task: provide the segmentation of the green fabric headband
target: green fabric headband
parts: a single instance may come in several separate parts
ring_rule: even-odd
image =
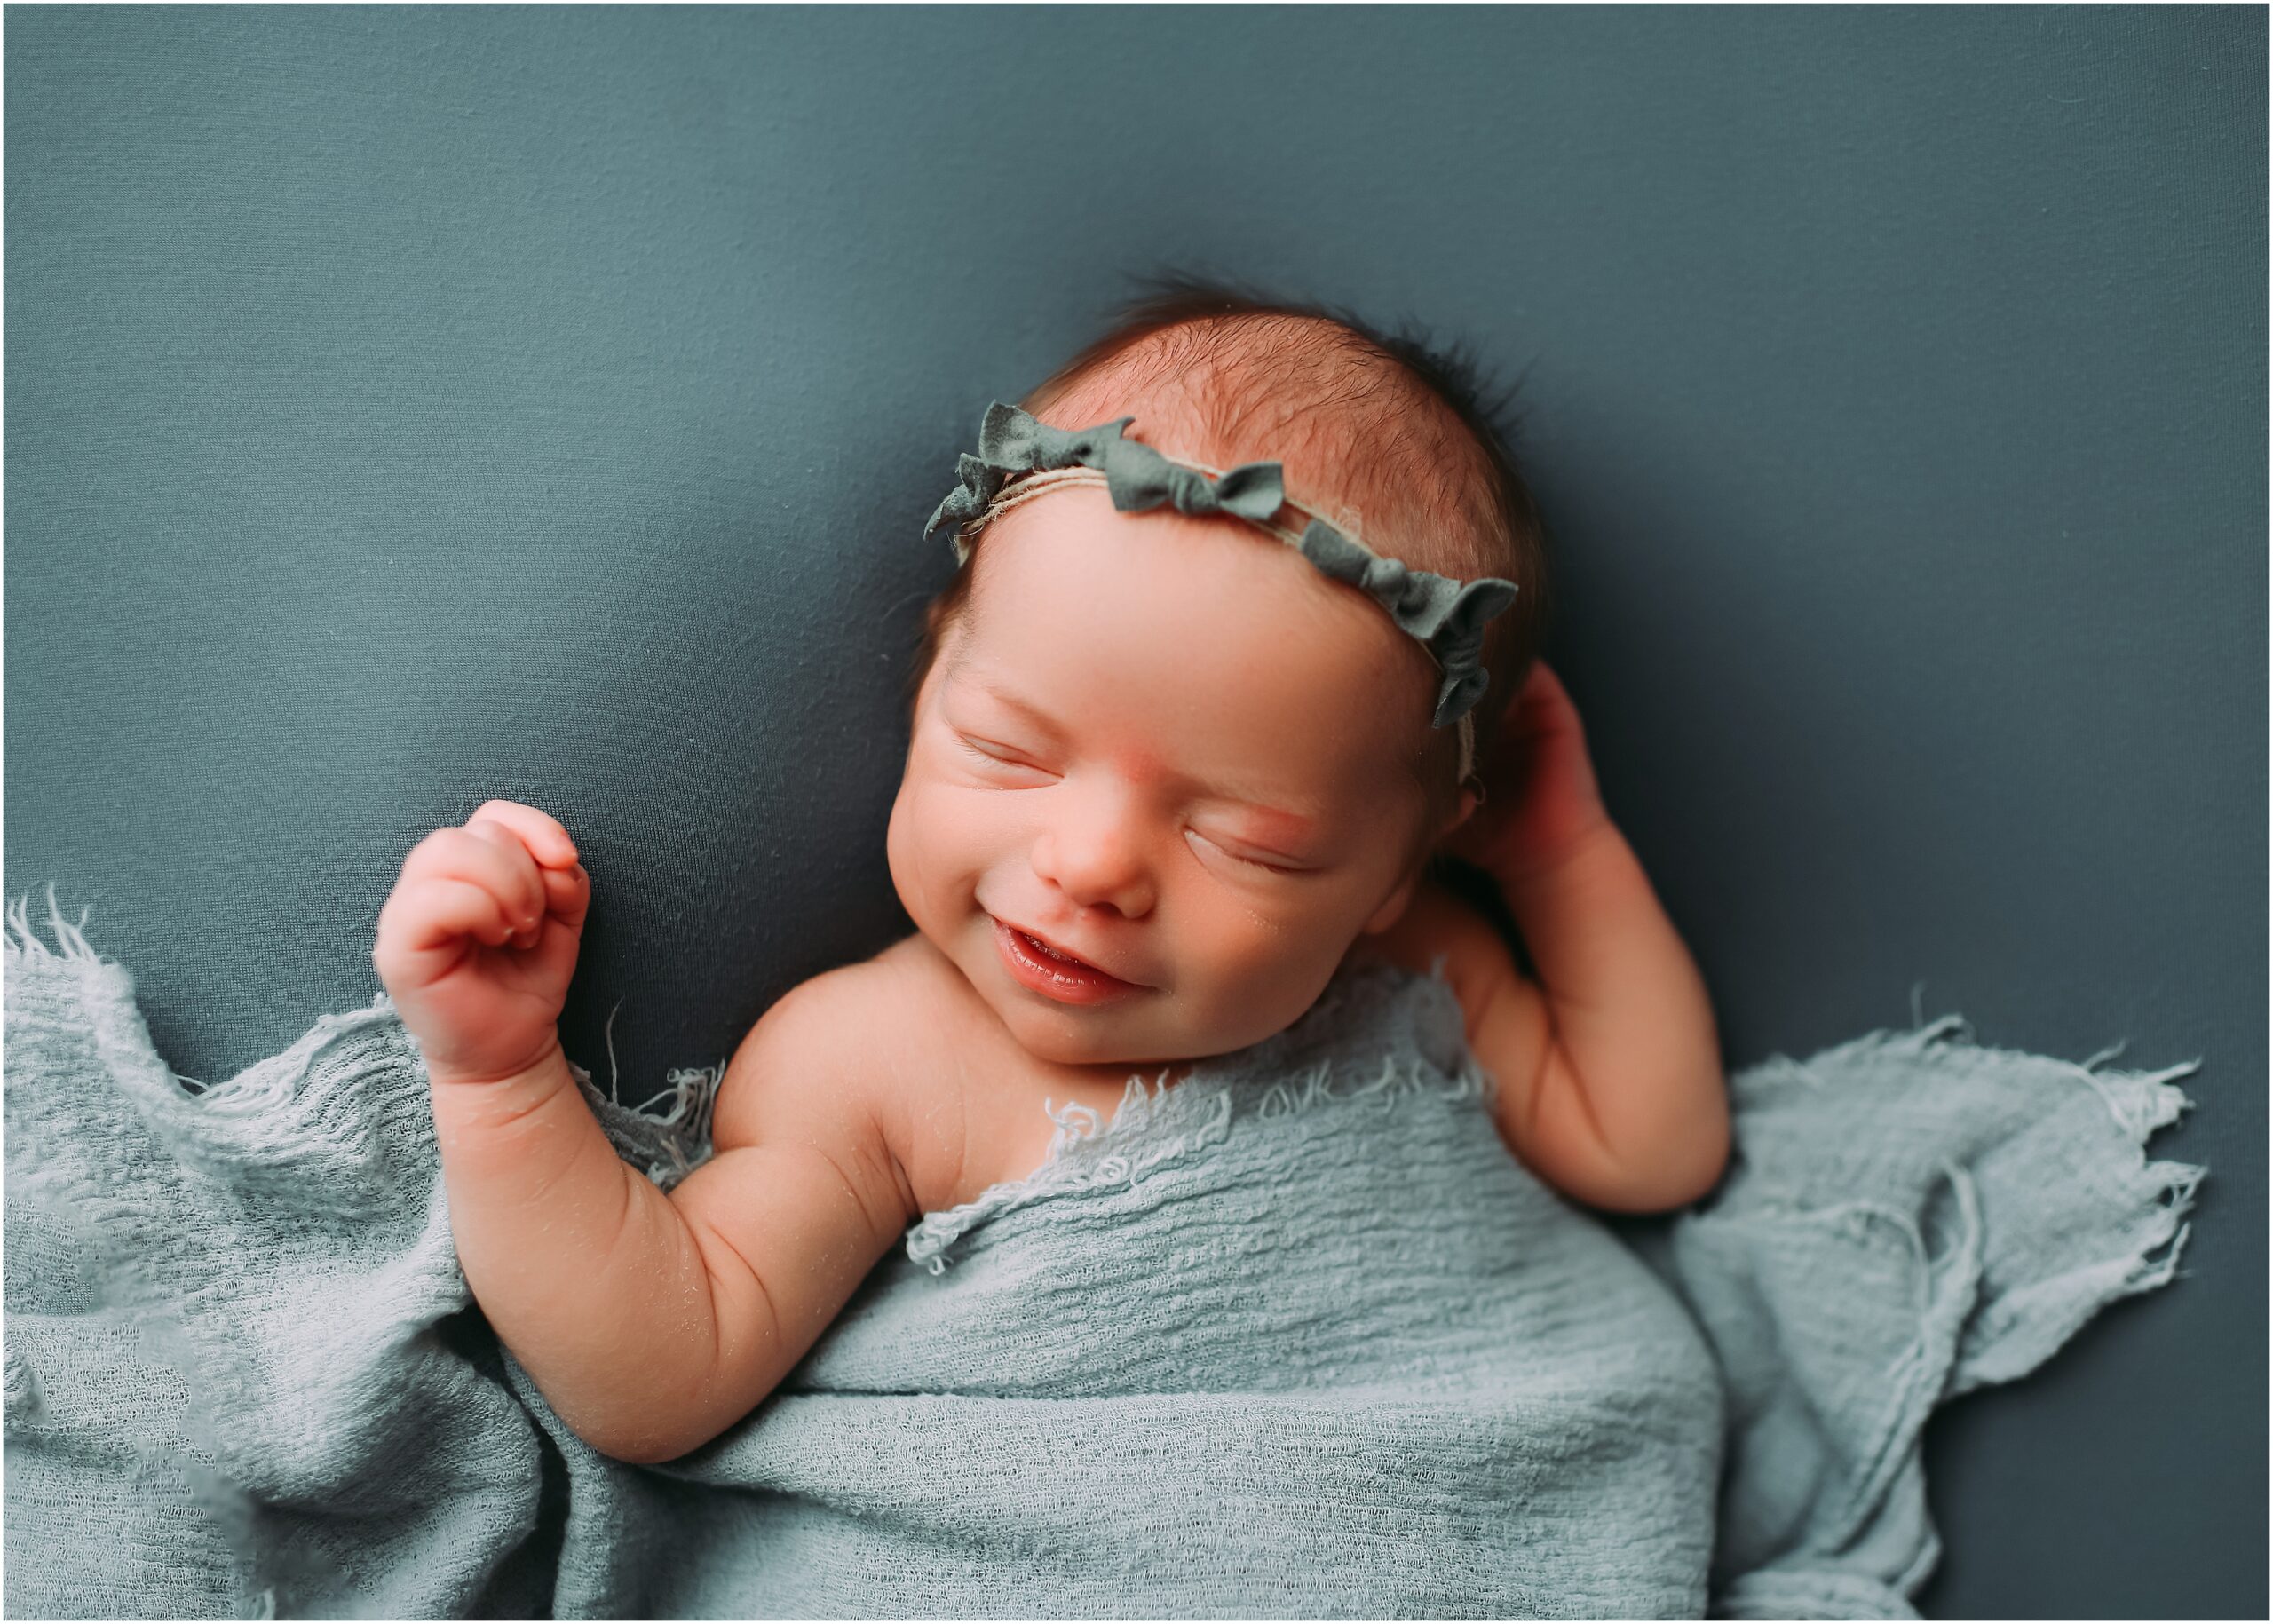
[[[1014,406],[995,400],[985,412],[978,456],[958,456],[958,487],[941,502],[923,528],[926,539],[951,519],[959,525],[951,536],[959,567],[969,559],[971,540],[997,512],[1063,482],[1105,483],[1117,511],[1141,511],[1168,503],[1187,515],[1224,514],[1241,519],[1295,546],[1323,574],[1366,591],[1405,631],[1423,644],[1444,674],[1431,725],[1438,728],[1461,722],[1488,687],[1489,675],[1480,662],[1485,626],[1517,596],[1517,583],[1492,576],[1463,582],[1382,558],[1317,516],[1297,535],[1271,522],[1280,505],[1303,506],[1285,497],[1279,462],[1250,462],[1227,471],[1173,463],[1154,448],[1122,436],[1133,416],[1075,431],[1055,429]],[[1463,725],[1461,777],[1467,780],[1473,757],[1472,725]],[[1026,475],[1010,495],[1003,489],[1016,475]]]

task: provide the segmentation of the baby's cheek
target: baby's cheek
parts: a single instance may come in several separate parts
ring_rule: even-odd
[[[918,788],[904,783],[893,806],[887,834],[887,856],[893,883],[903,907],[920,927],[929,930],[935,904],[928,877],[936,854],[932,850],[934,823],[924,817],[923,796]]]
[[[895,801],[887,835],[888,862],[903,907],[925,929],[950,924],[952,915],[966,905],[1001,836],[991,828],[981,804],[967,792],[917,782],[906,782]]]
[[[1342,957],[1321,931],[1302,930],[1296,922],[1258,907],[1235,903],[1221,907],[1192,931],[1193,955],[1185,962],[1184,986],[1200,994],[1208,1023],[1221,1030],[1224,1049],[1241,1047],[1284,1029],[1310,1008]]]

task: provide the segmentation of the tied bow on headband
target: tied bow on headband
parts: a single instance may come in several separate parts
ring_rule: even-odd
[[[1116,511],[1136,511],[1169,504],[1188,516],[1228,515],[1249,522],[1297,548],[1322,574],[1365,591],[1405,631],[1423,644],[1444,674],[1431,725],[1440,728],[1461,720],[1488,688],[1489,673],[1480,666],[1485,626],[1516,598],[1517,583],[1492,576],[1464,582],[1382,557],[1315,515],[1298,536],[1272,522],[1285,498],[1279,462],[1244,463],[1211,479],[1204,470],[1172,462],[1154,448],[1123,437],[1130,416],[1079,430],[1057,430],[1010,404],[991,402],[982,423],[978,455],[961,454],[957,464],[958,486],[939,505],[923,529],[927,540],[943,523],[955,522],[952,541],[959,566],[970,557],[970,539],[998,509],[997,501],[1012,476],[1081,465],[1103,474]]]
[[[981,424],[979,456],[958,456],[959,487],[940,503],[924,529],[926,537],[948,519],[968,523],[982,517],[1011,474],[1083,464],[1103,472],[1117,511],[1141,511],[1168,503],[1187,515],[1226,513],[1267,526],[1284,502],[1279,463],[1251,462],[1228,471],[1214,483],[1200,470],[1172,463],[1155,448],[1122,437],[1131,416],[1079,431],[1058,430],[999,400],[990,405]],[[955,538],[959,564],[969,551],[959,534]]]

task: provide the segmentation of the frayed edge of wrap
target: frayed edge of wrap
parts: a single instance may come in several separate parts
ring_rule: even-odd
[[[6,905],[4,941],[0,941],[0,950],[9,959],[23,958],[100,965],[105,962],[87,940],[83,931],[91,910],[83,907],[76,926],[62,917],[56,896],[52,881],[47,886],[51,929],[57,939],[58,948],[51,949],[36,936],[28,916],[28,893]]]
[[[618,1067],[613,1044],[613,1022],[622,1007],[620,1000],[603,1028],[612,1075],[604,1093],[586,1069],[570,1060],[569,1070],[619,1157],[643,1169],[651,1181],[666,1192],[712,1157],[712,1119],[727,1066],[724,1061],[703,1066],[673,1068],[666,1073],[666,1087],[635,1105],[625,1105],[620,1100]]]
[[[987,1219],[1057,1194],[1134,1186],[1157,1167],[1196,1154],[1229,1138],[1235,1113],[1234,1083],[1259,1045],[1214,1064],[1202,1062],[1183,1082],[1170,1086],[1164,1070],[1149,1085],[1144,1073],[1130,1075],[1109,1122],[1097,1108],[1078,1103],[1042,1106],[1056,1126],[1046,1158],[1034,1174],[992,1186],[967,1203],[925,1216],[907,1232],[907,1256],[935,1276],[946,1272],[954,1243]],[[1291,1081],[1274,1081],[1256,1097],[1252,1114],[1262,1120],[1370,1100],[1384,1112],[1413,1096],[1492,1103],[1498,1082],[1466,1050],[1456,995],[1442,974],[1441,955],[1425,977],[1389,964],[1368,965],[1330,987],[1295,1026],[1262,1042],[1276,1046],[1310,1019],[1338,1010],[1354,985],[1374,977],[1423,994],[1413,1017],[1424,1025],[1433,1019],[1458,1038],[1458,1067],[1448,1073],[1425,1057],[1400,1065],[1397,1055],[1383,1056],[1380,1068],[1340,1087],[1330,1058],[1313,1063]]]
[[[320,1170],[337,1111],[379,1085],[426,1091],[424,1065],[384,993],[363,1009],[322,1015],[287,1049],[211,1085],[178,1075],[160,1057],[141,1018],[129,971],[95,950],[85,936],[86,909],[75,923],[62,917],[52,883],[46,887],[52,948],[35,932],[26,895],[0,913],[0,968],[70,980],[83,1034],[118,1093],[164,1140],[185,1174],[202,1172],[226,1184],[256,1168],[271,1179]],[[332,1616],[374,1616],[335,1611],[357,1586],[314,1542],[281,1540],[263,1526],[267,1501],[232,1475],[231,1413],[263,1370],[213,1358],[217,1345],[192,1327],[170,1271],[119,1240],[143,1215],[111,1207],[79,1178],[36,1168],[11,1168],[11,1200],[40,1205],[46,1221],[69,1229],[86,1264],[84,1321],[128,1334],[135,1359],[178,1382],[185,1400],[172,1436],[123,1440],[136,1472],[210,1522],[237,1561],[232,1616],[263,1620],[319,1604]],[[428,1266],[392,1271],[403,1310],[366,1333],[414,1345],[471,1300],[447,1240],[447,1209],[437,1172],[420,1223]],[[38,1368],[11,1342],[0,1381],[11,1446],[74,1447],[70,1430],[51,1412]],[[349,1218],[400,1198],[400,1182],[383,1161],[371,1161],[368,1189],[325,1193],[317,1181],[297,1184],[295,1200]],[[302,1440],[279,1434],[272,1451],[290,1469]],[[342,1038],[365,1039],[352,1055],[332,1052]],[[202,1247],[203,1237],[183,1231],[182,1250]],[[8,1020],[36,1018],[11,1000]],[[352,1141],[368,1121],[348,1113]]]
[[[1738,1618],[1918,1617],[1909,1597],[1931,1576],[1941,1550],[1928,1518],[1921,1550],[1893,1580],[1818,1564],[1863,1537],[1901,1471],[1916,1461],[1919,1434],[1931,1411],[1975,1389],[2024,1378],[2047,1361],[2110,1302],[2169,1284],[2191,1228],[2187,1220],[2206,1167],[2149,1157],[2147,1141],[2195,1105],[2173,1081],[2199,1070],[2201,1057],[2143,1073],[2105,1069],[2126,1044],[2111,1044],[2081,1061],[1980,1043],[1968,1018],[1953,1013],[1927,1022],[1920,1013],[1912,1029],[1879,1029],[1798,1060],[1778,1053],[1731,1076],[1731,1107],[1740,1125],[1748,1106],[1767,1107],[1775,1090],[1794,1085],[1816,1092],[1868,1089],[1872,1061],[1886,1058],[1889,1075],[1907,1080],[1935,1050],[1962,1050],[1984,1086],[2025,1086],[2047,1098],[2048,1083],[2090,1089],[2114,1127],[2088,1186],[2100,1207],[2092,1232],[2107,1238],[2100,1256],[1983,1299],[1987,1232],[1980,1192],[1971,1168],[1945,1159],[1929,1209],[1916,1216],[1866,1200],[1816,1203],[1751,1194],[1742,1200],[1742,1222],[1762,1217],[1895,1229],[1912,1255],[1921,1291],[1916,1337],[1886,1372],[1887,1397],[1840,1513],[1790,1569],[1770,1565],[1715,1589],[1711,1616]],[[1715,1220],[1711,1201],[1691,1219]]]
[[[995,1184],[971,1200],[943,1212],[927,1214],[907,1232],[907,1256],[938,1276],[949,1264],[946,1248],[985,1219],[1060,1192],[1134,1185],[1161,1163],[1193,1153],[1228,1137],[1232,1108],[1231,1092],[1222,1084],[1194,1086],[1194,1077],[1172,1087],[1164,1070],[1149,1091],[1144,1075],[1132,1075],[1109,1123],[1096,1108],[1074,1101],[1055,1108],[1045,1099],[1044,1109],[1057,1126],[1043,1164],[1026,1178]]]
[[[2175,1123],[2197,1105],[2175,1082],[2200,1070],[2202,1055],[2150,1071],[2111,1070],[2106,1064],[2122,1052],[2129,1040],[2119,1040],[2080,1061],[1980,1042],[1968,1017],[1952,1012],[1905,1029],[1878,1029],[1818,1052],[1804,1062],[1779,1053],[1739,1072],[1730,1081],[1750,1092],[1794,1081],[1817,1090],[1831,1086],[1810,1067],[1835,1059],[1913,1059],[1935,1050],[1964,1050],[1969,1057],[1994,1068],[2024,1068],[2087,1089],[2098,1097],[2134,1159],[2122,1169],[2126,1186],[2120,1193],[2137,1204],[2141,1214],[2121,1254],[2047,1281],[2007,1303],[1976,1328],[1976,1335],[1992,1337],[2021,1317],[2037,1294],[2072,1295],[2077,1286],[2087,1287],[2094,1309],[2117,1298],[2155,1289],[2182,1277],[2178,1265],[2198,1188],[2209,1174],[2206,1165],[2150,1158],[2146,1145],[2155,1133]],[[1977,1374],[1949,1395],[2024,1375],[2066,1338],[2065,1335],[2013,1365],[1993,1364],[1994,1374]],[[1743,1098],[1732,1097],[1732,1109],[1741,1110]]]

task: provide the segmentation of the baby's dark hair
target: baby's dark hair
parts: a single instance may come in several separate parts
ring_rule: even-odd
[[[1483,655],[1491,686],[1473,712],[1480,770],[1485,770],[1500,719],[1537,654],[1547,625],[1547,535],[1512,448],[1513,423],[1506,415],[1517,384],[1492,398],[1464,346],[1441,345],[1410,321],[1389,334],[1344,308],[1267,295],[1228,279],[1175,269],[1134,279],[1136,290],[1097,337],[1018,402],[1024,410],[1063,428],[1135,415],[1134,434],[1178,457],[1226,468],[1257,458],[1282,462],[1288,491],[1386,556],[1459,580],[1493,574],[1517,583],[1517,601],[1488,625]],[[911,710],[946,630],[965,613],[978,566],[975,558],[928,606],[907,687]],[[1450,781],[1456,745],[1448,726],[1417,771],[1434,798]]]

